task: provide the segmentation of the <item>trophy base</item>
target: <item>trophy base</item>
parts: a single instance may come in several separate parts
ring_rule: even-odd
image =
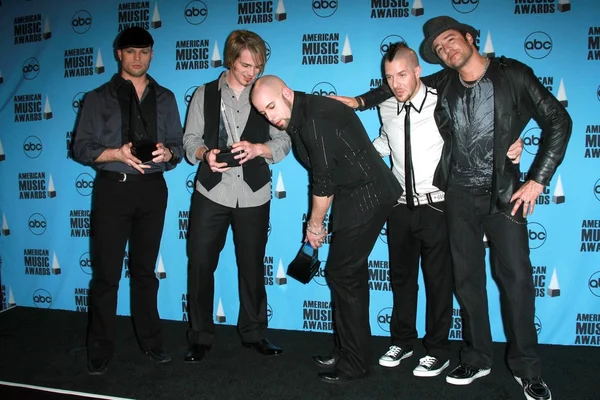
[[[144,163],[151,161],[154,157],[151,153],[157,149],[155,143],[150,141],[142,141],[133,145],[131,149],[132,154],[137,158]]]

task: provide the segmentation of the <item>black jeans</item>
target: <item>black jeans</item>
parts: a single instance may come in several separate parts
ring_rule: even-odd
[[[166,184],[161,174],[151,174],[139,181],[129,182],[119,182],[104,178],[100,172],[95,181],[93,197],[91,225],[93,233],[91,241],[91,250],[93,270],[89,296],[88,357],[92,359],[98,359],[111,356],[114,350],[115,330],[117,302],[117,292],[122,272],[126,244],[129,240],[129,261],[131,313],[140,347],[145,351],[162,346],[161,327],[157,306],[158,279],[154,273],[163,229],[168,194]]]
[[[417,334],[416,324],[418,289],[419,259],[421,263],[426,293],[426,332],[423,342],[428,355],[444,361],[449,359],[450,344],[448,336],[452,320],[453,292],[451,257],[446,226],[445,202],[417,206],[412,211],[405,204],[398,204],[388,219],[388,242],[391,280],[393,295],[393,309],[390,327],[391,343],[407,350],[412,350]]]
[[[188,339],[191,344],[199,343],[209,345],[213,343],[215,326],[213,318],[214,290],[214,273],[217,267],[220,253],[225,245],[227,232],[231,224],[238,270],[238,285],[240,306],[237,327],[243,342],[256,342],[261,340],[267,327],[267,299],[264,281],[264,257],[268,234],[270,205],[270,201],[257,207],[239,208],[225,207],[210,200],[196,191],[193,196],[189,220],[188,241],[187,249],[189,258],[188,275],[188,304],[191,330],[188,334]]]
[[[464,348],[461,353],[461,362],[480,368],[489,368],[492,363],[492,340],[489,320],[486,284],[485,250],[482,238],[485,231],[490,246],[492,273],[499,289],[502,317],[507,340],[507,357],[508,365],[514,375],[521,377],[541,376],[541,363],[537,354],[537,335],[534,325],[535,303],[535,290],[533,284],[526,220],[522,216],[522,209],[514,216],[510,216],[510,211],[490,214],[491,191],[484,189],[470,189],[451,186],[446,193],[446,207],[447,221],[454,271],[455,291],[462,310]]]

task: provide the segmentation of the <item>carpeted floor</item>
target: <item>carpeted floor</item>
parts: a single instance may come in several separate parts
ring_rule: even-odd
[[[458,400],[491,400],[524,399],[522,391],[509,372],[503,359],[505,344],[495,343],[495,359],[491,375],[462,388],[445,383],[444,376],[432,378],[415,378],[411,371],[423,355],[423,347],[416,347],[415,356],[404,361],[398,368],[380,368],[373,359],[373,372],[368,378],[343,386],[323,384],[316,377],[317,369],[310,360],[310,355],[328,352],[333,344],[329,334],[276,330],[269,331],[269,339],[284,348],[284,355],[267,359],[242,347],[234,326],[217,326],[216,342],[207,359],[198,364],[184,364],[183,358],[187,345],[185,338],[186,322],[164,321],[165,347],[174,359],[167,365],[154,365],[137,347],[129,317],[119,317],[116,351],[107,373],[98,377],[88,376],[85,369],[86,359],[84,336],[87,321],[85,313],[17,307],[0,314],[0,381],[12,382],[110,396],[140,399],[210,400],[249,399],[316,399],[363,400],[367,399]],[[553,391],[553,399],[600,400],[600,348],[541,345],[539,351],[544,364],[544,377]],[[55,395],[34,394],[0,386],[0,399],[60,399]],[[375,336],[372,341],[374,353],[377,357],[388,348],[389,339]],[[456,364],[460,343],[455,343],[451,368]]]

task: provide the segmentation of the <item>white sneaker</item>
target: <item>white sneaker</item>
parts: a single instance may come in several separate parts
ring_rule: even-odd
[[[424,377],[431,377],[439,375],[441,372],[449,366],[449,360],[444,361],[440,360],[435,357],[425,356],[419,360],[419,365],[413,371],[413,376]]]
[[[407,351],[398,346],[392,345],[384,355],[380,357],[379,362],[380,366],[391,367],[395,367],[399,365],[402,360],[412,356],[414,352],[411,350]]]

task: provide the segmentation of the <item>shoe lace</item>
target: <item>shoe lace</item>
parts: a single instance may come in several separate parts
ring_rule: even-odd
[[[427,356],[425,356],[419,360],[420,365],[425,367],[429,368],[433,365],[434,365],[437,360],[435,357]]]
[[[397,346],[390,346],[389,350],[387,351],[385,355],[387,356],[394,357],[398,356],[402,351],[402,348]]]

